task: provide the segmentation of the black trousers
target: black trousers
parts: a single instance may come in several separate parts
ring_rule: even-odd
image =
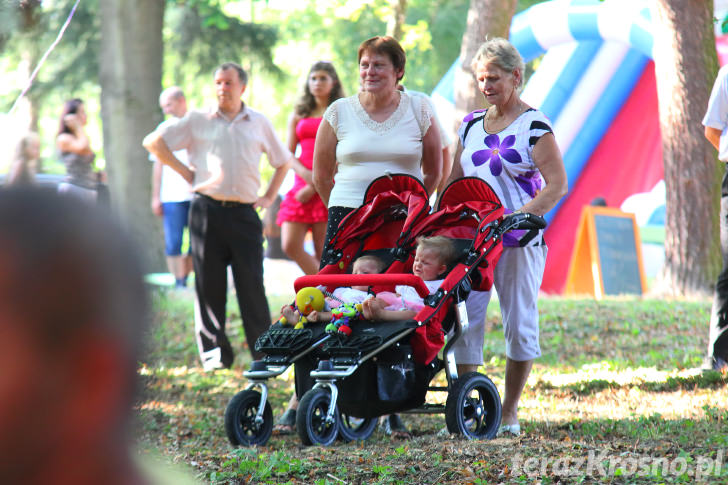
[[[708,348],[708,358],[718,358],[728,361],[728,164],[722,185],[722,193],[720,211],[720,235],[723,260],[723,266],[716,283],[711,315]]]
[[[227,267],[231,266],[239,306],[247,342],[254,359],[260,358],[263,354],[254,351],[254,345],[257,339],[270,325],[271,319],[264,288],[263,271],[262,223],[251,204],[227,205],[204,196],[196,195],[191,204],[189,220],[190,242],[195,274],[196,303],[195,314],[195,329],[199,352],[204,365],[218,363],[224,367],[230,367],[234,359],[234,351],[225,333],[227,293]]]

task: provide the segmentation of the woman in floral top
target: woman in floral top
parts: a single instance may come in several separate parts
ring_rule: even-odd
[[[524,63],[518,51],[506,39],[496,38],[482,44],[473,61],[472,68],[476,75],[479,88],[490,107],[467,114],[459,130],[459,143],[450,180],[467,175],[484,179],[495,190],[507,212],[527,212],[543,216],[567,193],[567,179],[563,161],[548,119],[541,112],[530,107],[519,98],[519,91],[523,83]],[[495,271],[494,284],[499,296],[506,342],[506,369],[502,419],[499,433],[521,434],[517,414],[519,400],[532,366],[533,360],[541,355],[538,339],[538,321],[537,298],[545,264],[547,249],[541,232],[534,236],[523,231],[512,231],[504,241],[504,251]],[[456,345],[456,358],[459,374],[475,371],[483,361],[484,318],[491,292],[473,292],[466,303],[472,325]]]

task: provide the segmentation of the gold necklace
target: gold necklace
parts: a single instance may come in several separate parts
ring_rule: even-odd
[[[494,105],[487,109],[485,117],[485,121],[484,125],[485,131],[489,133],[494,132],[495,132],[495,130],[489,129],[489,122],[491,122],[493,117],[491,116],[491,112],[495,112],[495,107]]]
[[[488,127],[489,122],[492,121],[491,111],[495,112],[495,105],[494,105],[487,109],[484,119],[484,125],[485,131],[489,133],[493,132],[493,133],[501,131],[511,124],[513,120],[514,120],[524,112],[526,106],[523,101],[519,99],[516,115],[514,116],[512,120],[499,130],[495,130],[491,131]],[[507,115],[504,113],[500,119],[507,119]]]

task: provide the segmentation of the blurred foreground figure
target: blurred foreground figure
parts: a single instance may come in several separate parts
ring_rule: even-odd
[[[142,334],[147,326],[147,298],[140,268],[130,244],[122,231],[108,220],[110,216],[81,201],[46,190],[29,188],[0,189],[0,484],[136,484],[149,483],[138,470],[130,453],[132,410],[137,385],[136,368]]]

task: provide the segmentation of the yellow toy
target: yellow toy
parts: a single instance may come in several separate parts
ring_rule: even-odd
[[[313,311],[321,312],[324,309],[325,303],[324,295],[322,291],[313,287],[305,287],[297,292],[294,311],[295,309],[299,316],[299,321],[295,324],[294,329],[301,329],[307,321],[305,317]],[[285,325],[290,324],[284,315],[280,319],[281,324]]]

